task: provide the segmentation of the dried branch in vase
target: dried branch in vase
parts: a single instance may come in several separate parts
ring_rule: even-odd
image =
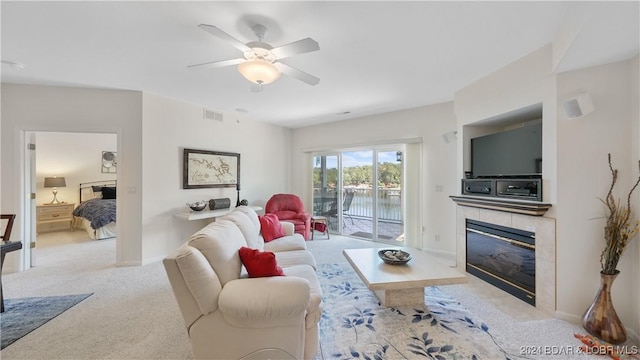
[[[612,176],[612,182],[605,200],[600,199],[606,206],[607,219],[605,229],[605,246],[601,254],[600,260],[603,274],[613,275],[617,273],[617,265],[629,242],[632,239],[637,235],[640,222],[639,220],[632,221],[631,196],[640,183],[640,176],[629,192],[627,199],[626,206],[624,206],[619,199],[615,199],[613,195],[613,190],[618,178],[618,170],[613,168],[611,161],[611,154],[608,154],[608,160],[609,166]]]

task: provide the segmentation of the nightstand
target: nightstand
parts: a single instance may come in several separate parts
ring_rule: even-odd
[[[40,205],[36,206],[37,222],[37,232],[57,231],[62,230],[73,230],[73,217],[72,213],[76,204],[70,203],[61,203],[59,204],[54,204]]]

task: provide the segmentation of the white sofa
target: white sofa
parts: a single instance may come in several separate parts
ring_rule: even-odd
[[[282,222],[287,236],[265,243],[260,233],[260,223],[256,212],[248,207],[240,206],[225,216],[206,226],[192,236],[188,241],[165,258],[163,262],[192,343],[194,355],[197,359],[258,359],[266,356],[271,359],[314,359],[318,349],[318,324],[322,311],[321,301],[322,296],[315,270],[316,263],[311,253],[306,250],[306,244],[302,236],[293,233],[293,224]],[[243,246],[275,253],[278,265],[283,268],[284,276],[249,278],[239,256],[238,250]]]

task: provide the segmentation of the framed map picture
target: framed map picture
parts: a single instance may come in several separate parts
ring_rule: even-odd
[[[185,147],[183,155],[183,189],[226,187],[236,187],[240,180],[240,153],[219,152],[203,150],[187,149]]]

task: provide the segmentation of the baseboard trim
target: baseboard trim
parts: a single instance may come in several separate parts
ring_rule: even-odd
[[[627,338],[627,342],[629,342],[629,341],[635,344],[639,344],[640,346],[640,337],[638,333],[631,329],[627,328],[626,329],[628,337]]]
[[[161,256],[159,257],[157,257],[143,260],[141,265],[147,265],[153,263],[159,262],[163,260],[165,258]]]
[[[558,319],[580,325],[582,324],[582,317],[577,315],[559,311],[555,311],[554,317]],[[640,344],[640,337],[637,332],[632,329],[625,327],[627,334],[627,341],[636,344]]]
[[[144,265],[139,261],[121,261],[116,263],[116,266],[119,267],[135,266],[139,266]]]
[[[556,311],[554,314],[554,317],[560,320],[562,320],[576,324],[581,324],[582,320],[580,316],[573,314],[560,311]]]
[[[427,252],[439,255],[443,255],[453,258],[451,259],[455,259],[456,255],[456,253],[454,252],[442,250],[437,250],[429,248],[422,248],[421,250],[425,252]]]

